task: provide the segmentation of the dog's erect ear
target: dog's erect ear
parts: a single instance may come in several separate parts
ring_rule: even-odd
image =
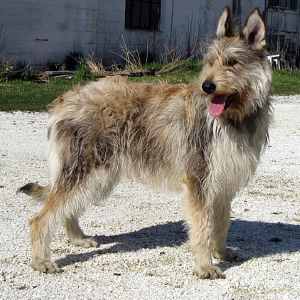
[[[243,37],[251,47],[252,49],[259,50],[263,49],[266,44],[265,38],[266,34],[266,27],[262,17],[258,9],[255,9],[249,16],[246,21],[245,25],[243,29],[242,34]]]
[[[217,38],[220,39],[226,36],[228,37],[233,35],[231,14],[229,7],[225,7],[225,8],[222,14],[219,19],[216,34]]]

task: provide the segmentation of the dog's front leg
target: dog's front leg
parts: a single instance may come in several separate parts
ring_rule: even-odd
[[[214,231],[213,238],[214,238],[213,243],[213,255],[214,257],[223,261],[227,261],[231,262],[235,261],[239,261],[240,259],[235,250],[231,249],[233,248],[226,247],[226,243],[230,222],[231,199],[227,199],[224,195],[214,200],[213,206],[214,205],[213,211],[214,217],[212,218]]]
[[[213,265],[212,260],[214,235],[213,208],[214,206],[207,202],[202,195],[199,181],[193,177],[185,179],[185,184],[186,188],[185,193],[185,204],[187,220],[189,224],[189,236],[191,247],[195,261],[195,265],[194,274],[203,279],[210,279],[225,278],[225,276],[219,268]]]

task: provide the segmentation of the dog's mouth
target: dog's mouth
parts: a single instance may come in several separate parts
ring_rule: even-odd
[[[234,99],[237,95],[237,93],[235,93],[231,95],[214,95],[209,104],[208,109],[209,114],[215,118],[216,118],[220,117],[225,110],[231,105]]]

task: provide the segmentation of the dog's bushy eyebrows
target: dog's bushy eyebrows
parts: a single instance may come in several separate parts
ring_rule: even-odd
[[[235,60],[239,63],[243,64],[247,64],[253,62],[257,62],[261,58],[262,60],[264,56],[264,52],[260,50],[251,50],[250,52],[248,46],[243,40],[228,38],[228,40],[223,40],[219,41],[219,40],[214,41],[212,45],[208,49],[208,51],[203,62],[213,64],[215,60],[219,60],[220,63],[225,64],[231,60]]]

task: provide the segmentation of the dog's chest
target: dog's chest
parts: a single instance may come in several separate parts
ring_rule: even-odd
[[[258,163],[260,150],[261,146],[257,145],[254,148],[248,141],[247,137],[238,137],[226,132],[221,132],[223,133],[213,137],[211,148],[211,152],[209,160],[209,174],[207,184],[208,189],[213,191],[215,193],[226,195],[231,198],[244,186],[246,185],[256,169]]]

